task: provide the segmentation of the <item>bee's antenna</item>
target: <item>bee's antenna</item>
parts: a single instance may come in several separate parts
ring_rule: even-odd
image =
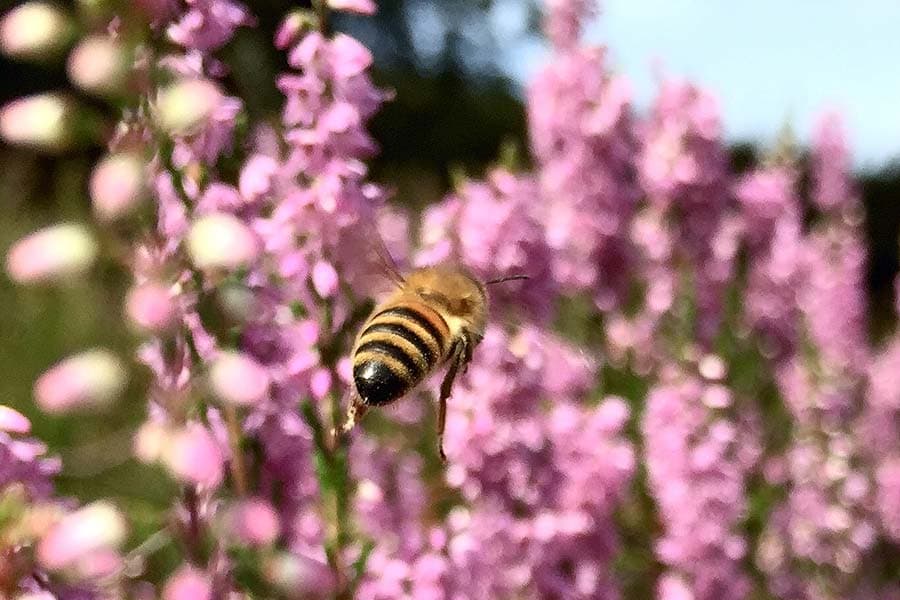
[[[490,285],[514,280],[526,280],[530,277],[526,275],[515,275],[513,276],[509,276],[487,281],[486,284]]]

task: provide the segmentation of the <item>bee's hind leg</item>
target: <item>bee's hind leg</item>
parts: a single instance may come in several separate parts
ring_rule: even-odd
[[[446,462],[446,456],[443,444],[443,438],[446,422],[447,402],[452,392],[452,388],[457,374],[461,367],[464,371],[471,357],[471,353],[470,344],[463,342],[459,342],[450,357],[450,366],[443,380],[440,388],[438,422],[438,448],[440,457],[442,462]]]
[[[350,433],[365,414],[368,408],[356,392],[352,391],[350,394],[350,399],[344,420],[339,430],[336,428],[332,430],[332,437],[335,447],[345,441]]]

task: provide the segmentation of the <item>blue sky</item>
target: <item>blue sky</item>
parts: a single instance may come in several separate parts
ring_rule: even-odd
[[[748,139],[769,143],[784,123],[790,122],[801,141],[807,141],[812,124],[823,109],[836,108],[844,114],[858,167],[876,167],[900,154],[900,0],[604,0],[602,15],[588,28],[587,39],[609,45],[613,68],[630,76],[639,108],[648,106],[656,88],[655,64],[660,64],[668,75],[684,76],[712,90],[719,98],[729,139]],[[524,80],[547,59],[545,46],[511,47],[506,63],[517,78]],[[502,1],[493,21],[500,28],[517,21],[518,0]]]

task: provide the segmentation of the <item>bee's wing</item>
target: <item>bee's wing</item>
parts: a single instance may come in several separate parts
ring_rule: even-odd
[[[356,278],[356,286],[361,293],[372,296],[378,296],[389,289],[400,288],[405,284],[405,280],[382,235],[381,226],[389,227],[392,234],[391,240],[401,245],[406,244],[406,221],[403,216],[373,209],[369,209],[359,214],[355,224],[348,233],[357,237],[357,247],[361,249],[363,256],[356,257],[357,268],[359,272]],[[402,239],[394,239],[397,235]]]

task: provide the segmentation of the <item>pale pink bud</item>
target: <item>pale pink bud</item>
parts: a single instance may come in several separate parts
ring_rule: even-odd
[[[84,39],[72,50],[67,63],[67,70],[70,80],[78,87],[86,91],[101,96],[120,94],[127,83],[128,65],[125,50],[118,42],[109,36],[101,35],[95,35]]]
[[[371,15],[375,13],[377,8],[374,0],[328,0],[327,3],[331,9],[344,11],[367,15]]]
[[[163,460],[172,473],[179,479],[186,482],[209,486],[215,486],[222,481],[223,473],[223,457],[222,452],[212,435],[205,427],[197,423],[192,423],[174,434],[171,438],[169,447],[164,451]]]
[[[201,269],[234,269],[248,265],[256,259],[260,250],[259,240],[251,229],[235,216],[225,213],[213,213],[199,218],[192,226],[189,232],[187,242],[188,252],[195,266]]]
[[[239,189],[242,196],[248,200],[254,200],[269,193],[275,176],[279,167],[278,163],[273,157],[262,155],[256,155],[248,159],[241,172],[239,180]]]
[[[74,140],[74,130],[75,108],[71,100],[62,95],[54,93],[43,93],[14,100],[0,108],[0,136],[9,143],[22,145],[49,152],[57,152],[67,149]]]
[[[6,13],[0,21],[0,51],[11,57],[32,60],[44,60],[58,55],[68,43],[71,36],[71,25],[68,17],[55,6],[44,2],[26,2]]]
[[[34,386],[34,395],[39,406],[48,413],[60,413],[83,408],[99,408],[107,406],[121,394],[127,384],[127,373],[121,361],[114,354],[102,349],[95,349],[68,358],[55,365],[39,377]]]
[[[190,566],[183,566],[167,581],[162,594],[163,600],[210,600],[212,596],[212,587],[210,579],[202,572]]]
[[[163,129],[172,134],[188,134],[210,118],[215,109],[219,106],[223,99],[223,95],[216,85],[206,80],[198,79],[184,79],[169,86],[159,92],[156,104],[156,120]]]
[[[104,549],[97,551],[88,553],[78,559],[74,566],[78,576],[85,579],[94,580],[112,576],[121,570],[124,562],[120,554],[112,549]]]
[[[7,406],[0,405],[0,431],[4,431],[14,433],[28,433],[31,427],[30,422],[26,417],[17,411]]]
[[[161,459],[167,447],[169,447],[171,438],[169,430],[160,423],[152,422],[145,422],[138,430],[135,435],[133,451],[135,456],[141,461],[145,463],[152,463]]]
[[[95,166],[90,179],[89,187],[94,213],[101,221],[108,222],[116,220],[133,212],[143,198],[145,186],[144,163],[138,155],[127,153],[108,155]]]
[[[19,284],[56,281],[66,279],[73,279],[84,274],[94,263],[98,250],[95,240],[86,228],[77,224],[60,224],[42,229],[29,235],[15,243],[8,252],[6,266],[10,277]]]
[[[299,40],[305,28],[315,28],[315,21],[308,11],[296,10],[289,13],[283,20],[276,32],[275,39],[275,46],[279,49],[284,50],[291,46]]]
[[[344,34],[337,34],[331,42],[331,60],[334,73],[338,79],[347,79],[358,75],[366,70],[372,63],[372,54],[364,45],[354,38]]]
[[[312,277],[313,285],[316,291],[321,297],[326,298],[331,297],[337,290],[339,281],[337,272],[330,263],[323,261],[319,261],[313,266]]]
[[[103,500],[88,505],[62,518],[40,541],[37,551],[38,560],[46,568],[56,570],[71,566],[88,553],[92,553],[116,547],[123,542],[126,534],[126,526],[124,518],[114,506]]]
[[[270,503],[262,499],[248,499],[237,503],[231,510],[229,514],[229,525],[232,535],[241,543],[252,546],[263,546],[273,543],[278,537],[280,530],[279,516]]]
[[[310,382],[310,389],[314,398],[319,400],[325,397],[331,389],[332,381],[332,376],[330,371],[325,368],[318,368],[312,375]]]
[[[209,373],[209,381],[212,391],[218,398],[227,403],[242,406],[255,404],[265,399],[268,394],[270,381],[268,373],[264,367],[247,355],[234,352],[223,352],[214,362]]]
[[[151,282],[136,287],[129,291],[125,303],[125,312],[132,324],[138,328],[149,332],[160,333],[170,330],[175,324],[177,319],[177,308],[176,303],[169,288],[158,283]]]
[[[280,591],[293,597],[325,598],[330,596],[335,586],[335,582],[331,571],[325,563],[313,559],[299,554],[279,553],[267,557],[263,565],[263,574],[267,581]]]

